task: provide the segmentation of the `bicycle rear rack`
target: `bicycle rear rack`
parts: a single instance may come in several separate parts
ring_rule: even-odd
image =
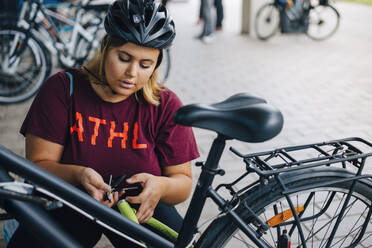
[[[372,155],[372,143],[360,138],[354,137],[342,139],[329,141],[320,143],[316,143],[298,146],[285,147],[269,151],[243,155],[233,148],[230,148],[231,151],[240,157],[242,157],[247,166],[247,171],[254,172],[263,177],[267,177],[290,171],[301,170],[309,168],[325,166],[338,166],[353,171],[357,170],[359,175],[363,169],[366,158]]]

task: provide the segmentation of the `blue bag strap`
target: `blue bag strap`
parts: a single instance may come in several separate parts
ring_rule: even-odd
[[[73,77],[71,73],[70,72],[66,72],[70,79],[70,96],[72,96],[73,90]]]

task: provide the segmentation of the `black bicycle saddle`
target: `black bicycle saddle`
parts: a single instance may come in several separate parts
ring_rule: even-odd
[[[175,122],[182,125],[196,127],[214,131],[231,139],[235,139],[247,142],[263,142],[276,136],[281,130],[283,126],[283,117],[280,111],[270,105],[263,99],[244,93],[238,93],[221,102],[213,104],[192,104],[181,107],[175,114],[173,118]]]

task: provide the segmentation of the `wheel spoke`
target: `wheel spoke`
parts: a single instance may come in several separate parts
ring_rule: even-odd
[[[253,248],[255,247],[251,245],[246,241],[245,241],[243,236],[239,231],[238,234],[234,235],[233,238],[241,242],[243,244],[239,244],[241,245],[244,244],[245,246],[245,247],[249,248]],[[240,237],[237,237],[238,236]]]
[[[337,214],[338,211],[342,205],[342,200],[341,200],[338,205],[334,213],[333,217],[332,217],[328,214],[326,212],[326,215],[331,219],[321,228],[320,228],[318,232],[324,228],[326,224],[328,226],[325,232],[324,233],[324,237],[323,235],[322,241],[320,245],[320,247],[323,247],[323,241],[325,242],[324,245],[326,245],[327,238],[325,237],[329,234],[329,230],[331,227],[331,223],[332,225],[333,220],[337,219],[338,215]],[[342,199],[346,196],[344,195],[343,195]]]
[[[354,243],[357,238],[359,235],[362,229],[363,223],[357,227],[355,229],[355,227],[360,220],[363,216],[364,212],[365,214],[367,210],[367,208],[365,208],[361,215],[359,217],[355,222],[355,223],[353,227],[350,231],[346,236],[351,236],[352,233],[356,233],[355,232],[357,229],[358,231],[352,240],[351,243]],[[342,245],[344,242],[341,244]]]
[[[273,230],[271,228],[269,229],[271,240],[272,238],[272,242],[275,243],[275,239],[273,233],[272,234]],[[266,212],[264,212],[265,222],[266,224],[268,220],[267,218],[266,213]]]
[[[315,224],[316,224],[319,217],[319,216],[314,219],[312,219],[312,227],[311,227],[307,238],[305,239],[308,240],[311,238],[312,242],[312,244],[314,243],[314,239],[315,235],[313,232],[314,228],[315,228]],[[331,192],[328,192],[326,199],[323,202],[323,204],[320,209],[323,209],[326,205],[328,201],[331,194]],[[316,204],[315,200],[315,196],[314,195],[313,212],[313,216],[315,216],[315,208]]]

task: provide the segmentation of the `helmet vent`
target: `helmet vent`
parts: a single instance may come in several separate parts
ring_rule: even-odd
[[[160,20],[155,24],[150,33],[150,35],[152,35],[162,29],[165,23],[165,19],[162,19]]]
[[[150,8],[146,8],[145,11],[144,16],[145,22],[145,26],[148,26],[152,18],[153,12],[154,11]]]

